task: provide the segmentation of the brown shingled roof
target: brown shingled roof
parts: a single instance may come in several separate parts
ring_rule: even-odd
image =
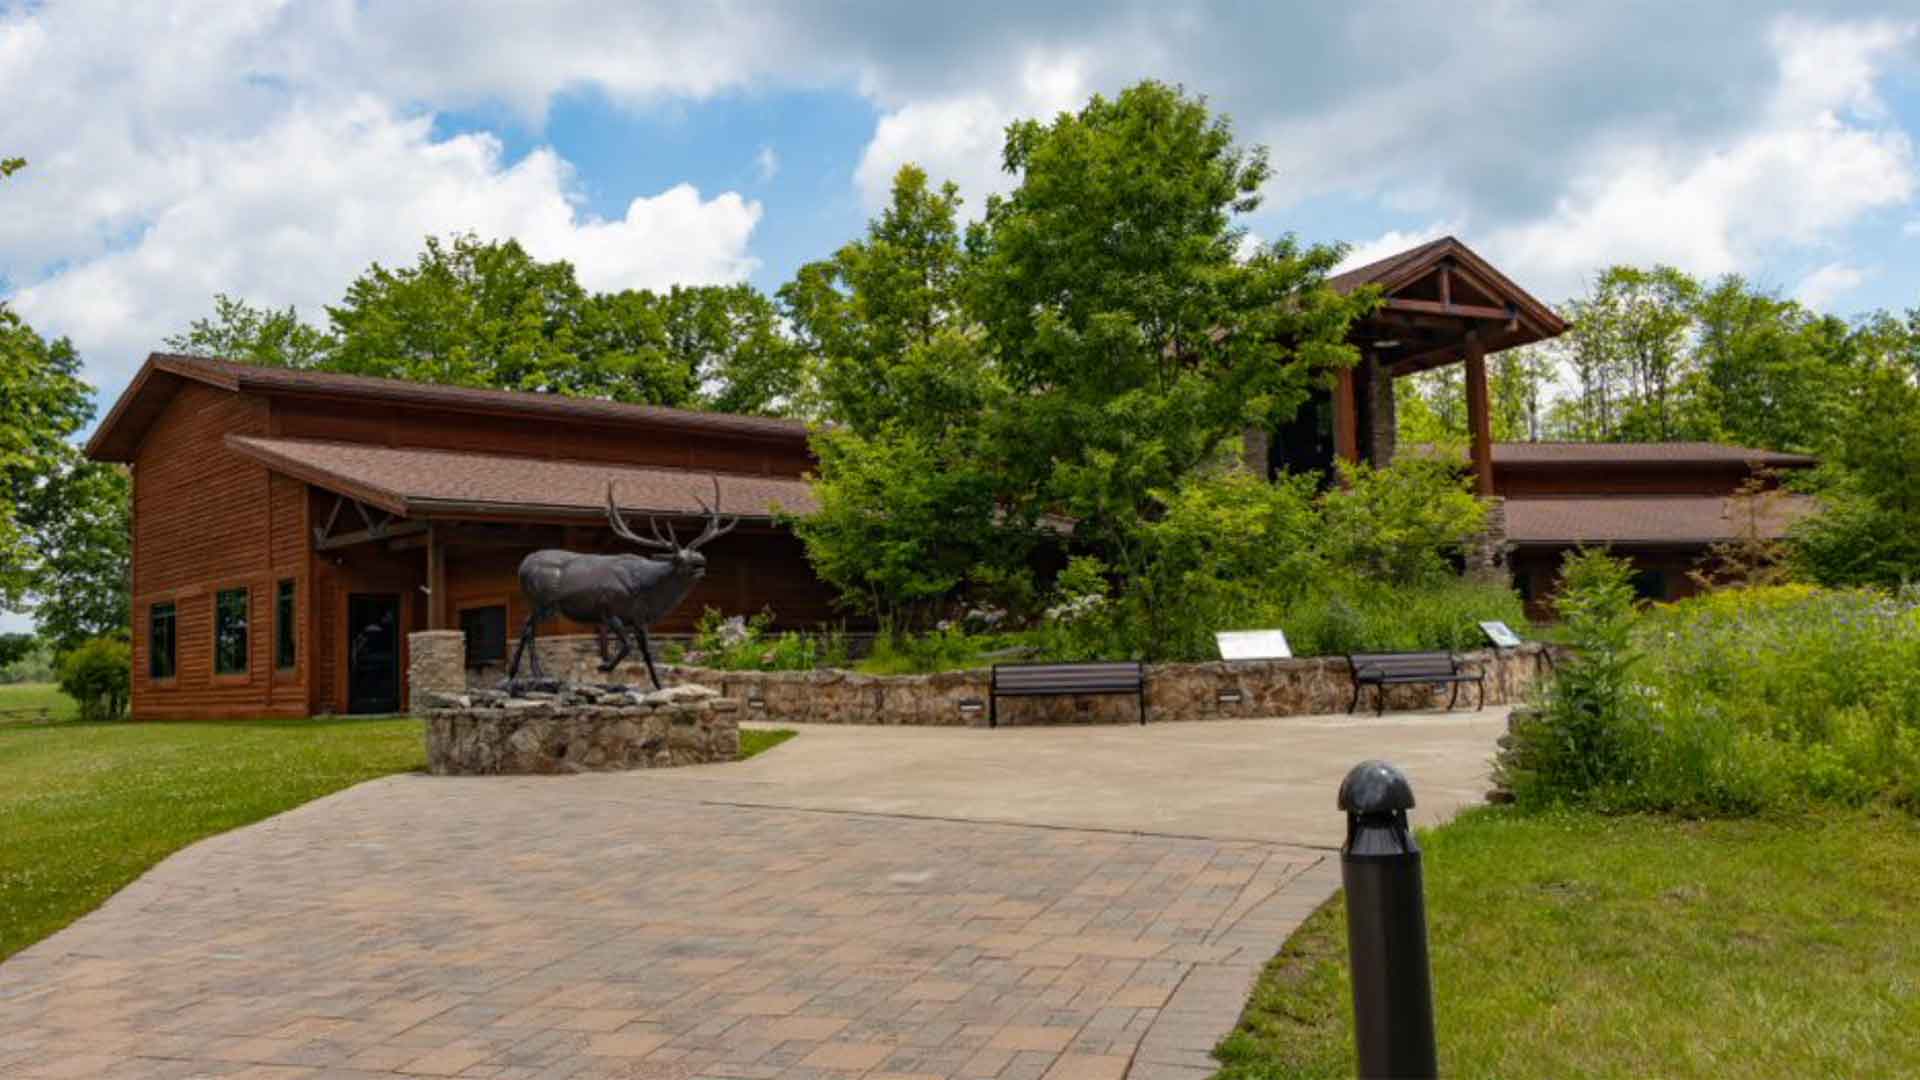
[[[1697,441],[1686,442],[1632,443],[1526,442],[1495,443],[1493,450],[1496,464],[1524,465],[1591,464],[1597,465],[1689,463],[1759,464],[1764,466],[1803,467],[1818,464],[1812,456]]]
[[[1506,531],[1510,542],[1523,545],[1620,544],[1706,544],[1733,539],[1745,530],[1747,509],[1728,496],[1600,496],[1557,498],[1509,498],[1505,501]],[[1762,528],[1766,536],[1779,537],[1791,523],[1814,510],[1813,498],[1786,494],[1771,503]]]
[[[187,379],[235,392],[324,396],[329,398],[426,406],[465,412],[534,417],[553,420],[643,425],[662,429],[798,441],[807,438],[807,424],[798,420],[634,404],[548,393],[444,385],[377,377],[259,366],[212,358],[153,353],[87,444],[88,455],[105,460],[129,460],[134,445],[159,409],[156,403],[141,404],[152,383]],[[153,386],[153,392],[162,397],[172,392],[169,386]]]
[[[614,482],[617,501],[624,510],[673,514],[701,514],[697,497],[711,499],[713,477],[717,476],[724,513],[768,517],[774,508],[801,515],[817,509],[807,482],[799,478],[737,475],[482,453],[398,448],[364,444],[228,435],[226,444],[274,470],[404,516],[522,515],[596,516],[604,512],[608,481]]]

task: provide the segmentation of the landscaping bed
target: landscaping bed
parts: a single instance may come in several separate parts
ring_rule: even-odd
[[[1456,1077],[1744,1077],[1920,1075],[1920,937],[1911,914],[1920,907],[1920,822],[1903,813],[1840,812],[1800,818],[1706,821],[1483,809],[1423,835],[1441,1074]],[[1354,1076],[1353,1039],[1343,898],[1337,896],[1297,932],[1263,975],[1236,1032],[1221,1044],[1222,1080]]]

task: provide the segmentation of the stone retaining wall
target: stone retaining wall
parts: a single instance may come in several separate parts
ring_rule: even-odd
[[[723,699],[707,688],[688,685],[651,693],[583,687],[513,698],[503,693],[482,690],[450,695],[415,696],[425,705],[428,770],[435,775],[542,774],[663,767],[736,760],[739,755],[738,701]]]
[[[660,671],[665,685],[692,683],[717,688],[723,697],[740,702],[747,718],[773,722],[984,726],[987,722],[988,671],[984,669],[913,676],[873,676],[838,670],[799,672],[731,672],[661,664]],[[1146,699],[1150,723],[1346,712],[1354,692],[1350,669],[1344,657],[1149,665]],[[998,703],[999,723],[1011,725],[1049,723],[1130,723],[1138,721],[1138,705],[1133,697],[1005,698]],[[1530,644],[1514,650],[1482,650],[1463,655],[1485,672],[1488,705],[1519,703],[1552,667],[1547,645]],[[647,684],[645,665],[631,660],[610,677],[599,672],[597,648],[591,635],[544,638],[538,642],[546,675],[566,680]],[[1386,692],[1389,712],[1445,706],[1449,689],[1402,685]],[[1478,698],[1475,686],[1460,686],[1460,703],[1471,706]],[[1373,690],[1366,691],[1361,708],[1372,706]]]

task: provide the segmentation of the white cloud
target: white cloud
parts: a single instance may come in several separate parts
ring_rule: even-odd
[[[1464,231],[1457,223],[1442,221],[1414,230],[1391,230],[1371,240],[1352,246],[1333,272],[1338,273],[1361,266],[1447,235],[1458,235]]]
[[[1011,189],[1015,179],[1000,168],[1006,125],[1022,117],[1047,117],[1083,104],[1089,92],[1082,61],[1075,56],[1030,56],[1015,82],[997,92],[982,92],[908,103],[882,116],[855,172],[855,182],[866,208],[872,212],[887,204],[893,179],[900,167],[911,162],[926,170],[935,183],[953,181],[960,187],[969,217],[980,214],[987,195]]]
[[[1873,120],[1884,113],[1871,91],[1874,73],[1915,34],[1912,27],[1877,23],[1818,32],[1784,21],[1773,35],[1780,77],[1756,125],[1723,141],[1709,142],[1623,138],[1594,148],[1549,214],[1495,228],[1485,236],[1486,252],[1550,297],[1576,290],[1581,276],[1604,264],[1667,262],[1698,274],[1715,275],[1749,269],[1773,251],[1821,245],[1871,212],[1908,203],[1918,183],[1912,139],[1905,131]]]
[[[762,145],[756,154],[754,160],[754,167],[757,178],[763,183],[773,180],[778,174],[780,167],[779,156],[771,145]]]
[[[313,319],[369,261],[407,262],[427,235],[471,230],[486,238],[515,237],[539,258],[571,260],[588,288],[603,289],[742,280],[758,265],[747,249],[763,208],[731,191],[707,197],[685,183],[632,199],[621,218],[602,220],[585,213],[571,165],[546,147],[508,163],[499,140],[485,133],[435,138],[432,114],[316,76],[309,83],[270,73],[304,70],[287,40],[352,41],[356,9],[220,2],[196,16],[135,4],[117,21],[76,5],[0,15],[0,100],[9,101],[5,150],[29,157],[29,168],[8,181],[0,224],[0,275],[19,287],[11,302],[39,331],[72,336],[88,363],[88,376],[110,394],[161,339],[209,310],[212,293],[225,292],[275,307],[294,303]],[[353,83],[358,72],[344,65],[336,79]]]
[[[537,150],[507,166],[497,139],[482,134],[434,140],[429,117],[401,117],[377,101],[363,98],[331,108],[297,107],[256,136],[199,147],[187,163],[198,180],[156,211],[136,240],[18,292],[14,305],[34,325],[73,336],[96,379],[114,385],[168,334],[208,309],[212,293],[223,290],[276,306],[293,303],[313,317],[370,261],[406,262],[418,251],[423,236],[472,229],[482,237],[516,237],[538,258],[571,260],[585,286],[602,290],[742,280],[756,265],[745,251],[761,207],[731,192],[707,199],[687,184],[632,202],[619,220],[599,220],[584,215],[574,194],[571,167],[549,150]]]
[[[1794,298],[1811,309],[1826,310],[1834,299],[1852,290],[1866,280],[1867,274],[1859,268],[1841,263],[1831,263],[1820,267],[1806,276],[1795,289]]]

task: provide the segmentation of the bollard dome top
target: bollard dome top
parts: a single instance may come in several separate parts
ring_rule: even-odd
[[[1364,814],[1411,810],[1415,804],[1412,788],[1404,774],[1393,765],[1379,760],[1369,760],[1356,765],[1343,780],[1338,793],[1338,809],[1349,813]]]

